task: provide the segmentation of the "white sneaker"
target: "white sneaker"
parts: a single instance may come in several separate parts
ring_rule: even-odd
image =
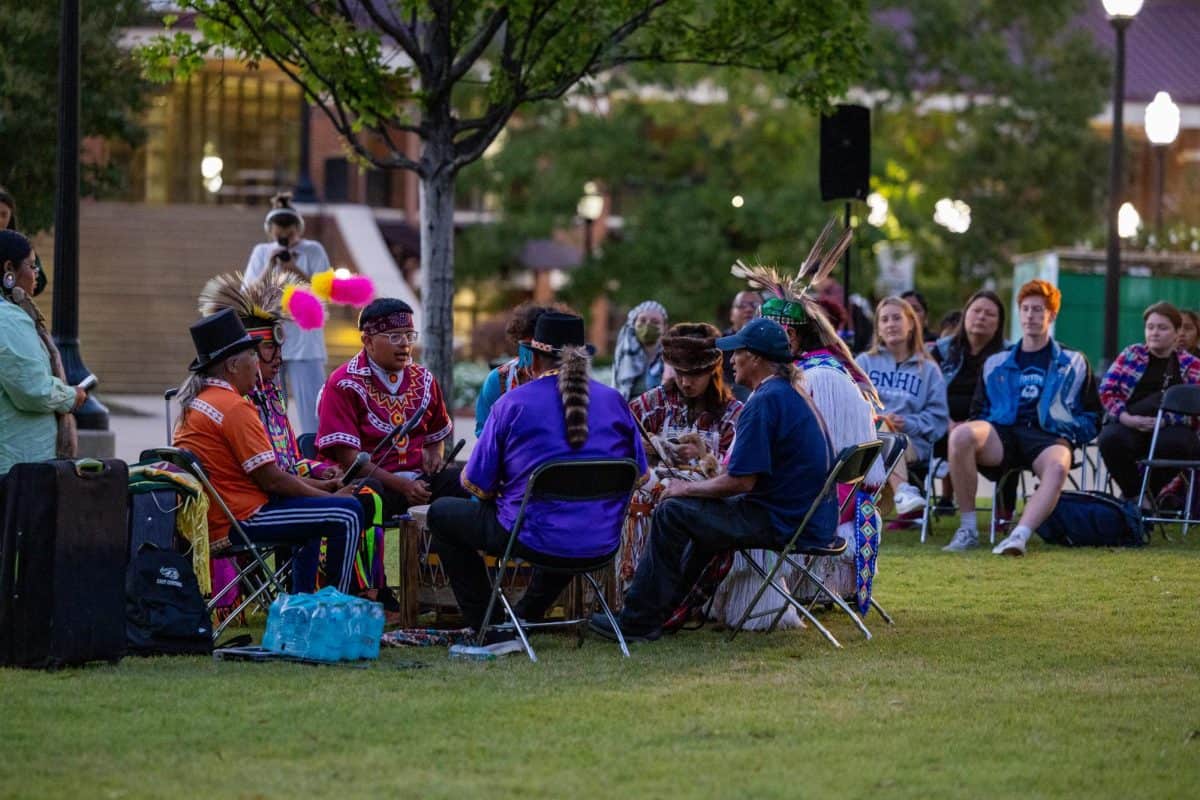
[[[1026,539],[1019,536],[1014,532],[1008,536],[993,548],[992,553],[999,555],[1024,556],[1026,552]]]
[[[957,530],[951,540],[942,550],[946,552],[964,552],[968,550],[979,546],[979,540],[977,531],[963,527]]]
[[[901,515],[906,514],[922,509],[926,503],[925,499],[916,488],[908,484],[902,484],[894,493],[894,504],[896,512]]]

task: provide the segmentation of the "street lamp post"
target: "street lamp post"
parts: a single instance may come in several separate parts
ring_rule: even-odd
[[[1118,216],[1123,190],[1123,115],[1125,64],[1125,32],[1143,5],[1143,0],[1103,0],[1103,5],[1116,34],[1116,47],[1113,89],[1112,135],[1110,157],[1110,190],[1109,194],[1105,291],[1105,325],[1103,357],[1110,364],[1117,356],[1118,344],[1119,291],[1121,267],[1121,245],[1118,230]]]
[[[1160,245],[1163,237],[1163,205],[1166,149],[1174,142],[1179,132],[1181,120],[1180,108],[1171,100],[1169,93],[1160,90],[1146,109],[1144,122],[1146,135],[1154,150],[1156,159],[1156,170],[1155,191],[1156,195],[1155,216],[1155,233]]]
[[[596,183],[590,181],[584,184],[584,193],[577,204],[577,213],[584,223],[584,251],[585,263],[591,261],[594,248],[594,224],[602,216],[604,208],[604,197],[599,192]]]
[[[78,338],[79,264],[80,35],[80,0],[62,0],[60,34],[57,177],[54,231],[54,287],[52,305],[52,334],[60,354],[68,383],[77,384],[90,373],[81,357]],[[85,404],[74,413],[80,430],[108,431],[108,410],[90,395]]]

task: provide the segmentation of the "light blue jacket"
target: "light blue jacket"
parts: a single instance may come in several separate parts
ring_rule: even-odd
[[[920,459],[928,460],[933,444],[947,433],[949,418],[945,381],[939,368],[932,358],[921,358],[915,355],[898,364],[889,352],[882,350],[876,354],[866,352],[857,356],[856,361],[871,380],[884,404],[883,413],[895,413],[905,418],[904,433],[908,436]]]
[[[75,389],[52,375],[50,358],[29,315],[15,304],[0,298],[0,475],[6,474],[16,463],[44,461],[54,459],[57,434],[56,412],[65,413],[71,411],[76,401]]]
[[[1067,439],[1077,446],[1087,443],[1096,437],[1101,406],[1094,377],[1087,359],[1081,352],[1062,347],[1057,341],[1051,340],[1051,366],[1046,376],[1038,408],[1039,425],[1045,431]],[[985,360],[981,377],[982,392],[978,392],[973,407],[972,418],[981,419],[996,425],[1015,425],[1019,405],[1021,369],[1016,360],[1017,349],[1022,345],[1019,341]]]

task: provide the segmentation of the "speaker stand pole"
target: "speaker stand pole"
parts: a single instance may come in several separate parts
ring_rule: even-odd
[[[844,272],[843,279],[844,299],[847,313],[850,314],[851,278],[851,262],[852,244],[846,248],[844,255]],[[845,228],[849,228],[851,224],[851,202],[846,200],[844,208],[844,224]]]

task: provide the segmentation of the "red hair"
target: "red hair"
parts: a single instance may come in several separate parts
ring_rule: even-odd
[[[1028,297],[1036,296],[1044,299],[1046,309],[1057,315],[1061,306],[1061,294],[1060,290],[1045,280],[1039,279],[1033,279],[1023,285],[1019,290],[1017,300],[1018,306]]]

